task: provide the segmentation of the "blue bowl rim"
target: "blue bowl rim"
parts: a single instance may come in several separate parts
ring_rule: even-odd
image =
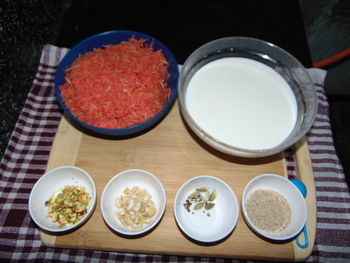
[[[84,127],[96,132],[100,132],[104,134],[111,134],[115,133],[116,135],[129,134],[134,132],[138,132],[146,129],[155,123],[162,115],[166,113],[171,106],[176,96],[178,91],[179,75],[179,71],[177,62],[174,56],[170,50],[163,43],[157,39],[149,35],[135,31],[123,30],[113,30],[95,34],[84,39],[75,45],[69,50],[61,61],[58,66],[55,74],[54,85],[54,92],[57,100],[61,108],[75,121]],[[171,60],[175,63],[176,67],[174,67],[176,76],[175,79],[175,86],[172,90],[171,95],[169,99],[163,109],[155,115],[149,119],[141,123],[131,126],[125,128],[115,129],[110,129],[93,126],[82,121],[73,115],[63,101],[56,78],[59,71],[62,71],[64,73],[68,65],[64,67],[62,65],[66,64],[66,60],[70,59],[71,54],[75,52],[80,55],[84,54],[78,52],[80,47],[93,40],[102,36],[110,34],[118,34],[123,33],[130,34],[130,37],[134,36],[138,38],[142,38],[146,39],[146,42],[152,42],[157,43],[161,50],[166,51]],[[77,57],[74,58],[73,62]]]

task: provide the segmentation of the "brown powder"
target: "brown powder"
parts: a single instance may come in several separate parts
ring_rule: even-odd
[[[280,194],[274,191],[270,190],[257,190],[251,193],[246,203],[246,210],[249,218],[255,226],[261,230],[271,234],[277,233],[281,231],[287,227],[291,222],[291,209],[289,204],[287,200]]]

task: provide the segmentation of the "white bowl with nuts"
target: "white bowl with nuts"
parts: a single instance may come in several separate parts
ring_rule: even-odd
[[[192,239],[199,242],[208,243],[220,242],[232,233],[237,223],[239,215],[239,207],[236,195],[229,185],[222,180],[212,176],[203,175],[192,178],[183,184],[178,191],[175,198],[174,207],[174,214],[177,223],[182,232]]]
[[[164,214],[166,205],[166,197],[164,187],[156,176],[147,171],[139,169],[128,169],[114,176],[107,184],[102,192],[101,201],[101,213],[107,225],[113,230],[122,235],[135,236],[147,233],[158,224]]]
[[[299,189],[288,179],[276,174],[262,174],[249,181],[244,190],[242,196],[242,213],[245,220],[249,227],[255,232],[261,236],[269,239],[279,241],[288,240],[296,236],[302,229],[306,223],[307,215],[307,208],[305,200]]]
[[[41,176],[32,189],[29,199],[29,212],[34,222],[43,230],[56,233],[69,231],[82,225],[92,214],[94,210],[96,202],[96,189],[92,178],[87,172],[80,168],[72,166],[61,166],[53,169]]]

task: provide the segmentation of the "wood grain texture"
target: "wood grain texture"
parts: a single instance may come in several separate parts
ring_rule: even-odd
[[[303,249],[298,248],[294,242],[295,250],[295,256],[296,260],[302,260],[308,257],[311,253],[315,242],[316,230],[316,193],[313,172],[312,164],[309,152],[306,138],[302,138],[295,146],[295,157],[297,168],[298,179],[304,183],[307,187],[307,194],[305,199],[308,209],[308,216],[306,226],[309,241],[309,245],[307,248]],[[300,240],[301,242],[305,241],[303,234],[300,234]]]
[[[127,139],[113,139],[99,138],[79,131],[63,117],[59,127],[50,156],[48,170],[61,165],[72,164],[85,169],[93,178],[96,185],[98,198],[100,198],[103,188],[114,175],[126,169],[136,168],[148,170],[157,176],[165,188],[167,199],[166,211],[161,221],[153,231],[141,237],[135,238],[127,238],[120,236],[107,227],[101,215],[99,200],[92,216],[84,225],[74,232],[58,236],[54,236],[41,232],[42,242],[49,246],[92,249],[112,251],[140,252],[144,253],[222,257],[285,260],[295,260],[297,255],[302,255],[295,252],[298,248],[294,246],[293,241],[282,243],[273,243],[260,238],[249,229],[241,214],[237,225],[231,235],[221,242],[210,245],[198,244],[188,239],[180,230],[176,224],[173,212],[174,199],[177,191],[184,182],[193,177],[200,175],[210,175],[223,179],[234,191],[240,203],[244,187],[251,178],[263,173],[275,173],[287,177],[286,171],[285,160],[282,154],[265,158],[253,159],[240,158],[226,155],[209,147],[194,135],[188,128],[181,117],[176,103],[164,120],[147,133]]]

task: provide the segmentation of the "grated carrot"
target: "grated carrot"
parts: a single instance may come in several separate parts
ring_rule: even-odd
[[[162,110],[169,98],[171,90],[167,85],[168,75],[167,69],[168,64],[161,50],[153,51],[153,44],[147,45],[145,39],[136,39],[133,37],[128,40],[116,45],[110,45],[100,49],[96,49],[81,56],[74,61],[71,66],[66,72],[66,83],[60,87],[63,100],[66,105],[76,118],[92,126],[113,129],[129,127],[143,122],[149,119]]]

